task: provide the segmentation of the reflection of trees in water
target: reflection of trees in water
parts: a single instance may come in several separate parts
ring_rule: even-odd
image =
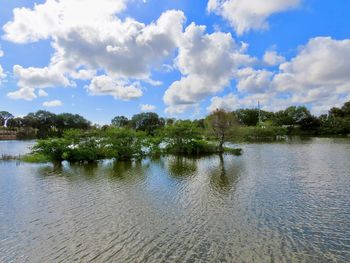
[[[195,175],[198,170],[198,158],[192,158],[181,156],[169,156],[165,158],[137,160],[135,161],[106,161],[93,164],[72,164],[65,162],[58,164],[46,165],[38,168],[38,175],[43,177],[52,176],[64,177],[68,180],[72,181],[77,180],[97,180],[105,178],[114,181],[128,184],[143,181],[145,180],[147,175],[157,167],[162,169],[165,167],[170,177],[179,180],[188,178]],[[218,164],[211,168],[206,172],[209,176],[210,183],[210,187],[216,191],[222,192],[226,192],[233,188],[238,179],[239,166],[235,160],[231,158],[227,159],[222,155],[215,157],[219,159]],[[212,162],[209,159],[204,158],[204,161]]]
[[[169,157],[168,162],[168,168],[170,176],[174,178],[179,178],[179,179],[188,177],[194,174],[197,170],[197,159],[195,158],[189,158],[181,156],[175,156],[173,157]]]
[[[58,163],[54,163],[51,165],[43,166],[38,169],[38,175],[41,176],[45,177],[50,176],[57,176],[64,177],[71,180],[82,178],[86,179],[86,180],[95,178],[99,173],[100,169],[100,165],[98,163],[80,164],[74,164],[66,162],[59,163],[58,161]]]
[[[213,189],[220,192],[227,192],[233,188],[237,182],[238,180],[238,168],[236,164],[232,162],[229,163],[229,165],[225,165],[225,161],[224,157],[221,153],[218,158],[219,158],[219,165],[218,167],[214,167],[209,173],[210,179],[210,184],[212,188]]]
[[[149,162],[145,162],[140,160],[135,160],[137,161],[116,161],[109,165],[107,173],[109,179],[117,181],[121,181],[126,183],[130,183],[139,181],[144,180],[148,170],[149,170],[150,164]]]
[[[50,165],[40,167],[38,170],[38,175],[43,177],[52,176],[64,177],[69,180],[88,180],[101,178],[108,178],[112,180],[127,182],[132,182],[142,180],[145,178],[146,171],[149,170],[150,162],[136,161],[102,161],[97,163],[87,164],[73,164],[66,162],[58,163]]]

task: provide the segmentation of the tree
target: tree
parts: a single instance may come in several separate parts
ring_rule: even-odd
[[[34,113],[30,113],[22,119],[25,127],[30,127],[34,128],[38,130],[37,135],[40,138],[45,138],[55,136],[57,135],[57,115],[53,113],[46,111],[40,110]]]
[[[284,126],[282,125],[293,126],[298,125],[302,126],[305,123],[312,121],[312,116],[310,112],[306,107],[302,106],[297,107],[295,106],[291,106],[284,110],[276,112],[274,115],[273,120],[274,124],[278,126]]]
[[[169,125],[164,128],[164,131],[165,137],[169,139],[171,144],[176,145],[176,147],[180,147],[194,140],[197,140],[201,138],[198,126],[190,121],[186,120],[187,121],[178,121],[171,125]]]
[[[91,124],[90,122],[83,117],[77,114],[63,113],[58,115],[57,116],[54,125],[58,130],[60,135],[62,135],[63,131],[70,129],[85,129],[83,130],[90,128]]]
[[[164,119],[159,118],[158,114],[150,112],[146,112],[148,113],[144,113],[138,114],[133,116],[131,120],[131,124],[134,129],[138,131],[144,131],[148,134],[154,135],[155,131],[160,127],[164,127],[165,123]]]
[[[227,112],[223,110],[218,109],[209,115],[206,119],[207,124],[210,132],[214,135],[219,142],[218,150],[221,152],[225,151],[223,146],[224,144],[233,133],[236,126],[236,120],[233,114],[234,113]]]
[[[8,127],[13,128],[19,128],[23,127],[23,119],[19,117],[17,117],[15,118],[9,119],[7,125]]]
[[[341,109],[345,117],[346,116],[350,116],[350,101],[349,101],[345,103]]]
[[[0,114],[0,125],[6,127],[7,127],[7,122],[11,119],[15,117],[10,113],[6,111],[1,111]]]
[[[112,119],[111,124],[116,127],[124,127],[128,126],[129,122],[130,122],[128,118],[124,116],[117,116]]]
[[[234,112],[237,119],[241,125],[250,126],[255,126],[258,124],[259,120],[259,113],[258,109],[240,109]]]
[[[198,126],[194,123],[188,120],[183,121],[176,121],[174,124],[165,126],[163,132],[164,137],[167,143],[167,152],[174,154],[198,154],[211,153],[215,152],[215,147],[213,147],[203,140]]]
[[[330,109],[329,114],[330,117],[338,117],[342,118],[344,115],[344,113],[342,109],[335,107],[334,107]]]

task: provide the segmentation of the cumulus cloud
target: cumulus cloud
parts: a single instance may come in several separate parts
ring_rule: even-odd
[[[90,85],[87,88],[89,94],[94,95],[112,95],[115,99],[130,100],[140,98],[143,94],[142,90],[139,83],[129,83],[126,81],[119,80],[115,80],[109,76],[105,75],[101,75],[103,76],[98,76],[93,78]]]
[[[256,60],[243,53],[246,49],[245,45],[237,44],[229,33],[216,32],[211,34],[205,34],[205,26],[198,26],[193,23],[186,28],[182,41],[180,43],[178,58],[176,58],[176,65],[182,74],[181,79],[171,84],[164,96],[164,101],[168,106],[167,113],[180,113],[192,106],[196,106],[199,102],[208,96],[221,91],[230,84],[230,81],[234,75],[235,71],[242,66],[254,63]]]
[[[266,110],[278,110],[291,105],[302,105],[306,104],[310,106],[313,113],[318,114],[325,113],[332,106],[340,106],[346,101],[350,99],[350,65],[350,40],[336,40],[329,37],[319,37],[311,39],[305,46],[299,48],[299,53],[289,61],[282,63],[279,67],[279,72],[272,72],[265,70],[258,70],[251,68],[240,69],[236,74],[238,94],[232,94],[222,97],[212,97],[211,104],[206,110],[210,111],[220,108],[232,110],[242,107],[250,107],[257,104],[258,99]]]
[[[331,105],[330,102],[337,101],[343,101],[350,92],[350,39],[340,40],[335,40],[329,37],[318,37],[310,40],[305,46],[300,48],[300,52],[291,60],[280,65],[280,72],[273,78],[273,83],[277,91],[292,93],[291,98],[292,102],[308,103],[312,103],[316,105]]]
[[[67,28],[73,28],[84,27],[88,25],[92,25],[112,15],[120,12],[125,9],[126,0],[99,0],[98,3],[94,0],[48,0],[42,4],[37,4],[32,8],[15,8],[13,11],[14,19],[4,25],[3,29],[6,34],[5,34],[4,38],[13,42],[22,43],[34,42],[43,39],[47,39],[58,34],[65,34]]]
[[[116,15],[125,9],[126,0],[47,0],[42,4],[37,4],[32,8],[17,8],[13,10],[14,16],[13,20],[5,24],[3,28],[5,39],[16,43],[28,43],[43,40],[50,40],[55,52],[47,66],[43,68],[25,68],[18,66],[13,70],[19,81],[19,88],[29,88],[36,87],[43,88],[51,86],[69,86],[74,84],[71,79],[91,80],[99,72],[104,72],[115,79],[134,79],[157,85],[159,81],[153,81],[151,77],[151,70],[157,67],[161,68],[164,60],[172,57],[182,36],[185,17],[182,11],[171,10],[164,12],[156,21],[149,24],[141,23],[131,18],[121,19]]]
[[[278,55],[276,51],[266,51],[263,57],[263,61],[266,65],[271,66],[275,66],[280,64],[284,62],[285,62],[285,58],[282,56]]]
[[[53,100],[51,101],[47,101],[43,103],[43,106],[46,107],[58,107],[63,105],[62,101],[58,100]]]
[[[278,97],[278,93],[270,92],[270,93],[260,94],[250,94],[242,96],[238,94],[230,93],[225,96],[221,97],[216,96],[211,99],[211,104],[207,107],[207,111],[210,112],[214,111],[217,109],[223,109],[228,111],[232,111],[243,108],[257,108],[260,102],[261,109],[271,111],[276,111],[284,109],[291,105],[289,100],[285,98]]]
[[[271,81],[274,73],[266,70],[256,70],[250,67],[248,67],[237,71],[236,76],[235,74],[237,81],[237,88],[240,92],[261,93],[265,93],[269,91],[271,87]]]
[[[79,80],[89,80],[93,78],[96,74],[96,72],[95,70],[91,70],[81,69],[79,70],[70,74],[72,78]]]
[[[21,88],[17,90],[16,91],[7,93],[7,96],[12,99],[19,100],[17,99],[21,99],[25,100],[30,101],[38,97],[37,96],[35,93],[35,89],[33,88]]]
[[[0,49],[0,58],[4,56],[4,51]]]
[[[257,0],[208,0],[207,10],[210,12],[214,12],[219,15],[228,20],[232,27],[233,27],[239,36],[246,32],[252,29],[255,30],[267,29],[269,26],[268,22],[268,18],[272,15],[276,13],[282,12],[299,6],[302,0],[271,0],[267,1]]]
[[[140,107],[141,111],[149,112],[150,111],[154,111],[156,110],[156,106],[148,104],[141,104]]]
[[[229,93],[229,94],[223,97],[220,97],[216,96],[211,99],[211,102],[210,106],[207,107],[207,111],[210,112],[212,112],[218,109],[222,109],[228,111],[232,111],[239,108],[239,101],[240,101],[237,95],[238,94]]]
[[[24,68],[18,64],[13,67],[13,72],[15,77],[18,78],[18,86],[24,88],[46,88],[50,87],[61,86],[66,87],[72,85],[68,79],[58,70],[54,67],[35,68],[35,67]]]

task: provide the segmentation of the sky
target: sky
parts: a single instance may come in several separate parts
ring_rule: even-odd
[[[333,106],[340,106],[350,98],[350,2],[346,0],[320,1],[312,0],[210,0],[206,1],[168,0],[0,0],[0,110],[6,110],[18,117],[42,109],[57,113],[66,112],[77,113],[96,123],[105,124],[117,115],[131,116],[137,113],[151,111],[165,117],[188,118],[200,118],[218,108],[233,110],[240,108],[256,108],[259,100],[264,110],[278,111],[292,105],[306,105],[315,116],[325,113]]]

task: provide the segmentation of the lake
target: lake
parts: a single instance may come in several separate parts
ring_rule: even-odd
[[[198,158],[168,157],[130,162],[119,162],[105,161],[95,165],[75,165],[27,164],[14,161],[0,162],[0,262],[218,262],[350,262],[350,139],[311,138],[307,139],[293,139],[285,143],[257,144],[242,145],[244,152],[240,157],[227,155]],[[19,154],[33,142],[0,142],[0,155],[4,153]]]

